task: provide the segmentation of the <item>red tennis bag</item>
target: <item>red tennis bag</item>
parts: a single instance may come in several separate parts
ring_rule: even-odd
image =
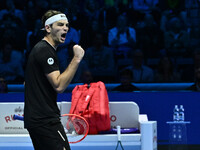
[[[109,101],[107,91],[104,83],[100,81],[95,83],[91,83],[90,85],[86,84],[82,85],[78,85],[73,89],[72,94],[72,99],[71,103],[70,114],[77,114],[82,116],[88,121],[89,127],[89,134],[97,134],[99,133],[97,132],[110,130],[110,120]]]

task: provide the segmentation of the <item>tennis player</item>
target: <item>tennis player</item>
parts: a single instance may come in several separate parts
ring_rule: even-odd
[[[65,71],[61,74],[59,70],[58,59],[56,53],[56,49],[59,44],[64,43],[69,27],[69,23],[66,15],[58,11],[52,10],[48,10],[42,18],[42,23],[44,27],[45,35],[43,39],[35,45],[30,54],[28,60],[26,68],[25,79],[25,97],[24,120],[24,126],[28,131],[32,140],[33,145],[36,150],[71,150],[63,127],[60,121],[60,112],[56,103],[57,99],[57,93],[62,93],[67,87],[71,81],[84,55],[84,50],[78,45],[73,46],[73,50],[74,56]]]

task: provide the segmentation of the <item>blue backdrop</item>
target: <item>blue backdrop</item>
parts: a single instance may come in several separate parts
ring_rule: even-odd
[[[172,121],[173,115],[173,109],[175,104],[179,105],[183,105],[185,109],[185,120],[187,121],[191,121],[191,124],[187,125],[188,140],[188,144],[200,144],[199,136],[200,134],[200,116],[199,118],[200,110],[200,93],[198,92],[145,92],[123,93],[114,93],[110,92],[108,93],[109,97],[109,101],[132,101],[136,102],[139,106],[140,110],[140,114],[147,114],[149,120],[155,120],[157,121],[158,129],[158,143],[161,144],[167,144],[168,142],[169,130],[168,132],[169,126],[169,125],[165,123],[168,121]],[[8,94],[0,94],[0,102],[23,102],[24,100],[24,94],[22,93],[10,93]],[[71,99],[71,93],[65,93],[63,94],[59,94],[58,97],[58,101],[70,101]]]

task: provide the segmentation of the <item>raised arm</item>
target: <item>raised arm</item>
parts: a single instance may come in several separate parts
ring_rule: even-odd
[[[64,92],[67,87],[70,83],[74,76],[83,57],[85,52],[84,51],[81,46],[77,45],[76,44],[73,48],[74,56],[72,60],[66,69],[61,75],[60,72],[61,71],[54,71],[46,75],[49,81],[55,90],[59,93],[60,93]]]

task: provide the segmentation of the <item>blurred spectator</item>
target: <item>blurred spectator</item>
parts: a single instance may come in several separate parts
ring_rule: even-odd
[[[98,1],[94,0],[87,0],[85,1],[84,12],[88,22],[89,23],[94,20],[96,19],[97,20],[99,19],[99,15],[100,11],[99,10],[99,6]]]
[[[200,91],[200,67],[199,67],[195,69],[195,75],[194,84],[187,88],[186,90],[196,91]]]
[[[132,70],[133,74],[133,82],[138,82],[142,83],[149,82],[154,82],[154,74],[153,70],[149,67],[143,64],[144,56],[143,52],[139,49],[138,49],[133,52],[133,62],[131,66],[126,67],[126,69],[128,69]]]
[[[115,1],[115,2],[117,6],[117,8],[120,14],[125,13],[127,13],[127,11],[129,8],[132,9],[132,4],[131,0],[119,0]]]
[[[88,23],[87,18],[83,12],[84,12],[84,6],[83,8],[85,1],[86,0],[65,0],[63,3],[63,5],[61,9],[63,9],[62,12],[63,12],[68,16],[69,16],[68,18],[70,22],[70,26],[74,27],[79,33],[81,30],[85,30],[88,26]]]
[[[22,11],[18,9],[15,8],[15,5],[14,0],[6,0],[6,8],[1,10],[0,13],[0,21],[2,19],[4,15],[9,14],[15,16],[15,17],[20,19],[22,21],[20,22],[25,22],[24,16]]]
[[[157,69],[155,75],[155,82],[167,83],[170,82],[180,82],[180,73],[176,72],[175,68],[174,70],[174,65],[172,61],[169,57],[165,56],[161,58],[157,67]]]
[[[52,0],[48,0],[50,6],[49,7],[54,10],[58,10],[62,7],[63,3],[63,1],[59,0],[61,1]]]
[[[184,82],[194,82],[194,76],[195,78],[194,71],[196,68],[200,68],[200,48],[196,48],[193,53],[193,64],[191,64],[186,67],[184,67],[181,73],[181,80]]]
[[[145,12],[148,12],[156,7],[156,5],[158,5],[159,0],[132,0],[133,6],[134,9],[137,10]]]
[[[35,5],[35,11],[37,18],[39,18],[46,12],[48,12],[46,11],[50,9],[50,4],[48,0],[33,0],[33,1]]]
[[[126,46],[130,47],[134,46],[134,44],[136,41],[136,33],[134,28],[128,26],[127,19],[128,18],[124,15],[120,15],[119,17],[118,15],[116,26],[113,28],[109,30],[108,39],[108,44],[111,46]]]
[[[114,49],[114,53],[117,55],[121,54],[120,53],[124,54],[124,58],[126,58],[128,57],[131,50],[135,45],[136,41],[136,33],[134,28],[128,26],[127,19],[128,18],[124,15],[120,15],[119,17],[118,15],[116,26],[113,28],[109,30],[108,37],[108,42],[109,46],[113,47]]]
[[[137,47],[143,50],[144,52],[145,58],[154,57],[158,57],[159,55],[159,50],[164,48],[164,36],[162,30],[160,30],[159,26],[155,20],[154,19],[153,15],[149,14],[145,14],[143,22],[140,24],[142,24],[139,28],[139,25],[137,31],[136,29],[137,35]]]
[[[160,1],[158,0],[98,0],[64,0],[60,1],[48,0],[1,0],[0,11],[0,37],[0,47],[9,47],[4,44],[5,41],[12,41],[12,44],[6,44],[11,46],[14,51],[12,55],[11,62],[15,62],[18,60],[18,56],[22,57],[19,67],[24,63],[24,56],[27,57],[34,44],[42,37],[40,30],[39,19],[43,13],[47,11],[49,8],[56,9],[60,9],[67,14],[71,27],[68,33],[68,37],[65,43],[58,48],[58,52],[61,71],[67,66],[71,57],[69,53],[71,53],[68,49],[74,43],[80,44],[84,49],[91,53],[89,49],[94,48],[93,41],[96,34],[103,31],[103,46],[110,45],[109,53],[111,48],[115,54],[111,58],[105,61],[105,63],[110,61],[112,67],[113,63],[112,59],[116,60],[116,63],[121,62],[123,67],[131,63],[131,54],[136,48],[141,49],[144,53],[142,60],[142,66],[149,57],[158,58],[163,50],[163,54],[169,54],[174,57],[192,57],[193,50],[199,47],[200,40],[199,15],[199,9],[200,3],[196,0],[179,1],[169,0]],[[194,72],[193,70],[199,66],[200,58],[200,54],[195,53],[194,60],[194,64],[185,64],[180,67],[177,66],[181,74],[181,80],[184,82],[190,82],[194,80]],[[17,68],[20,70],[17,64],[13,63],[14,69],[9,69],[9,67],[4,67],[0,69],[0,73],[5,68],[11,72],[16,72],[17,80],[19,81],[22,75],[21,71],[13,71]],[[79,66],[79,72],[72,82],[80,82],[80,76],[87,65],[86,62]],[[144,70],[139,73],[139,69],[135,69],[135,76],[134,80],[138,82],[153,82],[153,80],[147,81],[140,80],[140,73],[143,74]],[[160,79],[156,76],[163,76],[157,70],[155,79],[160,80],[155,82],[163,82],[168,79]],[[93,57],[91,60],[99,64],[104,61],[99,60],[104,56],[94,57],[99,59],[96,61]],[[0,66],[9,64],[2,61],[3,53],[1,49],[0,55],[1,59]],[[6,76],[5,80],[9,83],[14,81],[11,81]],[[166,60],[166,65],[162,65],[167,68],[169,62]],[[123,60],[127,61],[125,65],[123,66]],[[140,59],[135,57],[135,61]],[[104,79],[109,82],[109,78]],[[25,51],[26,55],[21,54]],[[16,58],[13,58],[16,52]],[[99,51],[95,51],[96,55]],[[121,58],[122,61],[117,60]],[[98,71],[101,73],[105,71]],[[111,83],[114,79],[112,77]],[[168,78],[169,82],[175,82],[169,80]],[[177,77],[177,72],[175,76]]]
[[[80,45],[85,49],[92,46],[92,42],[95,34],[100,31],[102,31],[102,29],[100,29],[99,17],[100,11],[99,4],[98,2],[100,1],[92,0],[85,0],[85,2],[82,8],[84,8],[81,15],[82,19],[81,20],[83,24],[81,24],[81,29],[80,36],[81,34],[80,41]],[[81,23],[80,21],[79,25]]]
[[[94,37],[96,34],[96,33],[101,32],[101,31],[98,20],[94,20],[92,21],[91,21],[85,29],[81,31],[81,35],[80,44],[84,49],[86,49],[92,46],[93,45],[93,41]]]
[[[12,44],[9,42],[5,42],[3,45],[3,46],[0,53],[0,73],[3,78],[8,82],[23,82],[24,73],[23,68],[23,54],[21,52],[14,50]]]
[[[192,57],[192,51],[197,48],[200,47],[200,26],[198,27],[193,27],[190,32],[189,48],[190,49],[189,52],[191,53],[187,53],[189,54],[187,55]]]
[[[164,36],[165,42],[165,48],[170,56],[177,57],[181,57],[185,56],[188,48],[189,35],[187,31],[184,29],[183,22],[181,22],[180,18],[176,17],[172,17],[169,21],[169,28],[167,32],[166,31]]]
[[[168,21],[171,15],[172,15],[172,11],[170,10],[165,10],[161,12],[160,25],[160,29],[164,32],[168,31],[167,30],[167,27],[166,27],[168,23]]]
[[[31,50],[36,43],[40,41],[43,37],[43,32],[41,31],[42,27],[41,21],[38,19],[36,21],[35,19],[34,28],[35,29],[28,31],[26,39],[26,49],[27,53],[30,53]]]
[[[185,2],[188,1],[192,2],[194,0],[159,0],[159,6],[162,10],[166,10],[166,9],[175,11],[179,11],[185,8]]]
[[[15,5],[17,9],[19,9],[23,11],[24,7],[27,1],[28,0],[14,0]],[[25,12],[23,12],[23,13],[24,13]]]
[[[199,20],[200,8],[200,1],[198,0],[185,0],[185,10],[187,10],[187,21],[190,27],[199,27],[200,23],[199,25],[200,22]]]
[[[93,76],[91,72],[89,70],[85,70],[82,72],[81,79],[81,83],[85,84],[89,84],[93,82],[94,82]]]
[[[0,33],[1,31],[0,39],[1,37],[3,41],[12,41],[14,48],[21,51],[24,51],[25,47],[26,33],[26,29],[22,27],[22,22],[14,16],[9,14],[5,14],[7,15],[4,15],[0,26]]]
[[[42,27],[41,21],[38,18],[36,21],[35,19],[34,27],[35,28],[27,32],[26,41],[26,48],[24,52],[25,60],[25,64],[27,63],[28,57],[32,49],[36,43],[40,41],[43,37],[43,33],[45,33],[41,31]],[[25,67],[26,67],[24,64],[24,69],[25,71]]]
[[[132,84],[133,74],[131,70],[125,69],[121,71],[120,74],[120,85],[112,89],[112,91],[128,92],[138,91],[141,90]]]
[[[118,14],[118,8],[116,6],[116,2],[115,4],[114,0],[104,0],[104,7],[103,7],[100,9],[99,20],[101,28],[105,30],[107,33],[107,31],[115,26]]]
[[[8,89],[6,80],[4,78],[0,77],[0,93],[8,93]]]
[[[38,17],[36,11],[35,13],[36,8],[35,8],[36,6],[34,2],[32,1],[34,0],[31,0],[27,1],[27,2],[24,8],[24,12],[25,12],[24,14],[26,22],[26,27],[28,31],[30,30],[34,30],[35,26],[35,21],[40,18]]]
[[[87,49],[86,50],[85,57],[84,55],[85,60],[95,79],[98,78],[100,79],[98,80],[103,80],[103,81],[107,80],[106,78],[113,80],[115,76],[115,65],[112,50],[107,47],[103,44],[103,35],[100,33],[96,33],[93,40],[93,46],[92,46]]]

